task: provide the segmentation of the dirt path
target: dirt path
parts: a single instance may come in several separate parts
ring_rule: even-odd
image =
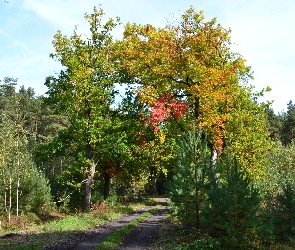
[[[125,238],[121,246],[119,246],[118,250],[134,250],[132,249],[140,250],[153,249],[152,245],[158,238],[160,233],[161,227],[162,222],[165,217],[168,210],[168,207],[165,205],[160,208],[155,214],[146,221],[142,223],[135,229],[128,234]]]
[[[168,199],[163,198],[157,203],[165,205],[158,210],[157,210],[155,214],[146,221],[142,223],[134,230],[128,234],[125,238],[123,244],[117,249],[150,249],[152,243],[158,238],[159,234],[159,229],[160,225],[163,220],[168,209],[166,205]],[[146,207],[130,215],[128,215],[120,219],[94,229],[96,232],[91,236],[74,247],[67,248],[65,249],[85,250],[94,249],[100,243],[110,234],[120,228],[126,225],[137,217],[141,214],[151,209],[152,207],[151,205],[150,207]]]
[[[104,240],[104,238],[118,229],[123,227],[143,213],[146,212],[152,208],[152,206],[148,206],[133,213],[125,216],[117,220],[108,223],[104,225],[99,226],[92,229],[88,230],[88,237],[83,241],[73,247],[67,248],[65,249],[86,250],[91,249],[95,249],[96,246]]]

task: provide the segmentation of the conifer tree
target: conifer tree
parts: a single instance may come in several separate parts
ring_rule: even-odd
[[[221,181],[218,183],[211,179],[209,188],[207,187],[206,192],[208,199],[204,206],[202,214],[206,222],[206,226],[213,230],[214,234],[219,237],[221,242],[225,248],[230,247],[236,249],[249,249],[249,244],[251,244],[257,233],[256,231],[258,223],[257,216],[258,206],[260,202],[260,198],[258,189],[254,187],[253,183],[247,175],[247,173],[240,170],[237,161],[230,162],[228,156],[224,156],[223,163],[219,159],[218,166]]]
[[[208,172],[210,165],[210,153],[204,140],[202,140],[202,130],[196,135],[192,129],[188,134],[183,134],[183,140],[179,142],[179,146],[177,160],[177,164],[171,185],[169,186],[170,192],[169,192],[175,214],[184,225],[192,226],[199,230],[200,227],[200,208],[204,199],[205,182],[208,178]]]

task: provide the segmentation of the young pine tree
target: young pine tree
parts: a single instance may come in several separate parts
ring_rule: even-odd
[[[183,136],[183,140],[179,142],[179,151],[177,159],[177,166],[173,177],[173,181],[169,188],[170,192],[169,193],[172,204],[173,204],[172,209],[179,221],[185,226],[192,226],[198,229],[200,228],[200,208],[204,195],[204,183],[207,169],[210,163],[210,154],[207,146],[205,142],[202,138],[202,130],[197,135],[193,130]]]
[[[220,182],[218,183],[212,179],[210,182],[210,186],[207,190],[208,201],[203,212],[203,214],[210,229],[214,232],[215,236],[220,237],[221,244],[225,247],[231,247],[231,249],[242,249],[247,248],[256,235],[256,229],[258,221],[256,215],[260,201],[259,192],[253,185],[250,179],[245,173],[240,171],[236,161],[232,162],[225,160],[225,164],[219,163],[218,168],[220,168]]]

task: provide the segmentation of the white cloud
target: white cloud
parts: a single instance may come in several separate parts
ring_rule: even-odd
[[[33,53],[25,44],[18,40],[13,38],[13,37],[4,31],[0,29],[0,34],[6,37],[16,45],[20,47],[27,52],[32,53]]]

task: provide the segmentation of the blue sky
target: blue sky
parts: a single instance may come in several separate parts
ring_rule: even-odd
[[[105,12],[107,17],[120,17],[123,24],[129,21],[144,24],[149,23],[155,26],[165,26],[166,18],[177,17],[192,5],[197,10],[204,10],[206,21],[216,17],[218,22],[224,27],[232,29],[232,50],[241,54],[254,71],[254,80],[250,82],[258,91],[267,86],[271,87],[272,91],[266,95],[265,99],[274,100],[273,109],[277,112],[285,110],[289,100],[295,100],[295,0],[179,0],[83,0],[5,0],[10,3],[0,0],[0,79],[6,76],[18,78],[19,85],[25,85],[25,87],[33,87],[39,96],[47,91],[44,85],[45,77],[60,71],[60,65],[48,56],[54,51],[51,43],[57,30],[61,30],[64,35],[71,35],[76,25],[78,25],[78,33],[88,33],[88,24],[83,17],[86,12],[92,13],[93,7],[101,5]],[[114,35],[119,39],[123,29],[123,25]]]

